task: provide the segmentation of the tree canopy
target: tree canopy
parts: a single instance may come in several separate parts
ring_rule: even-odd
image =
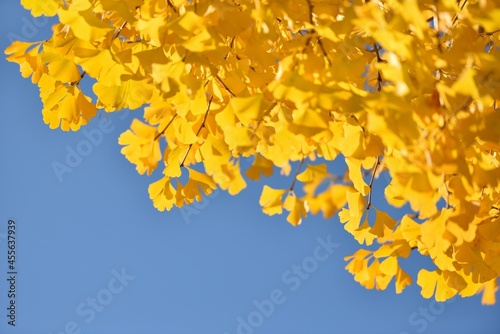
[[[394,278],[396,293],[401,293],[413,280],[398,262],[416,252],[430,258],[436,266],[432,272],[422,268],[415,279],[424,297],[444,301],[458,294],[464,298],[482,292],[482,304],[494,304],[500,267],[500,2],[481,0],[400,0],[367,1],[324,0],[20,0],[33,16],[58,16],[51,38],[37,42],[15,41],[5,50],[8,60],[19,64],[21,74],[39,86],[44,122],[53,129],[78,131],[102,110],[108,113],[130,108],[143,110],[119,138],[123,153],[140,174],[150,175],[161,164],[162,176],[149,186],[149,196],[158,210],[168,210],[197,202],[218,188],[236,196],[249,181],[271,176],[277,170],[292,181],[290,188],[276,189],[264,184],[259,203],[267,215],[287,213],[287,221],[295,227],[308,215],[322,214],[327,220],[337,214],[346,229],[363,247],[347,258],[347,269],[366,289],[386,289]],[[394,207],[408,206],[407,214],[398,219],[372,205],[372,188],[382,173],[390,180],[384,191],[386,201]],[[345,161],[345,173],[334,173],[332,161]],[[252,159],[251,167],[242,171],[241,159]],[[83,81],[91,82],[92,91],[85,92]]]

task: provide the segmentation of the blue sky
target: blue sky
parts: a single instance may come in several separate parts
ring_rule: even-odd
[[[17,64],[6,63],[4,56],[0,61],[2,114],[0,125],[0,277],[1,333],[38,334],[82,333],[97,334],[113,333],[132,334],[181,333],[204,334],[292,334],[373,333],[377,334],[454,333],[500,334],[500,305],[489,307],[481,306],[479,296],[442,303],[423,299],[415,282],[400,295],[395,294],[393,284],[385,291],[371,291],[359,286],[345,269],[344,256],[351,254],[360,247],[335,218],[309,217],[296,229],[288,224],[285,216],[265,216],[257,202],[264,182],[250,183],[247,189],[234,198],[221,191],[199,204],[183,211],[174,208],[171,212],[157,212],[148,197],[147,186],[159,176],[140,176],[120,152],[117,138],[142,111],[101,116],[86,127],[87,134],[51,130],[43,123],[37,87],[21,77]],[[14,0],[2,0],[0,4],[0,47],[3,51],[13,37],[42,41],[50,36],[50,21],[43,19],[34,19]],[[9,218],[16,222],[17,259],[16,264],[16,327],[8,325],[7,247],[6,232]],[[68,164],[66,160],[70,151],[83,152],[88,155],[72,161],[71,171],[58,176],[53,169],[54,163]],[[432,268],[428,261],[413,254],[409,260],[403,260],[403,267],[414,277],[421,266]],[[384,209],[382,189],[385,179],[375,184],[374,205]],[[290,185],[290,178],[274,177],[266,181],[272,185]]]

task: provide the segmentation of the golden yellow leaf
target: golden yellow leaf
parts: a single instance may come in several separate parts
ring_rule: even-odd
[[[380,263],[380,271],[384,274],[392,277],[392,276],[396,275],[396,274],[398,270],[398,264],[397,257],[394,256],[390,256]]]
[[[370,231],[370,232],[378,237],[383,237],[384,235],[385,230],[388,229],[392,231],[395,227],[396,225],[396,221],[385,212],[377,210],[372,206],[376,214],[375,222],[373,226]]]
[[[287,190],[285,189],[274,189],[266,185],[263,188],[259,201],[259,203],[263,208],[263,212],[269,215],[280,214],[282,213],[283,204],[282,199],[283,196]]]
[[[406,215],[402,217],[401,224],[401,230],[404,237],[411,247],[416,247],[418,244],[418,239],[420,238],[421,234],[421,229],[420,225]]]
[[[409,285],[412,283],[412,278],[404,271],[400,268],[399,267],[396,276],[396,293],[399,294]]]
[[[354,234],[359,227],[360,222],[363,214],[364,208],[366,201],[364,197],[360,193],[356,191],[346,191],[346,197],[348,205],[348,209],[343,209],[339,213],[340,222],[344,224],[344,227],[349,233]]]
[[[108,24],[98,18],[91,8],[84,10],[78,10],[78,8],[70,7],[67,8],[61,7],[57,12],[60,22],[71,27],[73,34],[82,40],[89,41],[102,40],[105,36],[113,31],[113,28]]]
[[[148,176],[157,168],[158,162],[161,158],[161,154],[159,142],[156,139],[157,132],[156,128],[143,123],[135,118],[131,125],[131,129],[121,134],[118,141],[119,144],[124,146],[121,151],[130,162],[136,165],[137,171],[141,174],[147,173]]]
[[[246,187],[246,182],[242,176],[241,171],[239,166],[239,162],[230,162],[222,166],[223,173],[227,176],[227,182],[223,183],[218,182],[222,189],[228,190],[229,194],[234,195],[238,194],[242,190]]]
[[[417,284],[422,288],[421,293],[423,297],[428,299],[432,297],[435,292],[435,297],[436,301],[445,301],[453,297],[457,292],[457,291],[449,287],[443,277],[441,271],[429,271],[422,269],[418,272]]]
[[[290,212],[288,216],[287,215],[287,220],[291,225],[296,226],[301,224],[302,218],[306,217],[307,211],[304,205],[304,201],[296,197],[296,196],[293,192],[289,192],[283,204],[283,208]]]
[[[255,157],[253,162],[250,168],[245,171],[245,174],[251,179],[256,181],[260,179],[262,173],[265,177],[270,177],[273,173],[274,166],[271,161],[265,158],[258,154]]]
[[[39,53],[41,44],[37,42],[35,43],[15,41],[6,48],[5,52],[8,56],[6,59],[11,62],[19,63],[21,75],[25,78],[32,76],[32,83],[38,83],[42,76],[48,71],[46,65],[41,60]]]
[[[166,166],[163,173],[167,176],[173,178],[179,177],[182,175],[181,164],[189,149],[189,146],[185,145],[181,146],[166,150],[164,160],[166,160]]]
[[[483,284],[483,288],[481,290],[483,294],[482,297],[481,303],[484,305],[491,305],[495,304],[496,300],[496,293],[498,290],[498,278],[496,278]]]
[[[152,200],[155,207],[160,211],[169,210],[175,205],[176,201],[176,194],[177,190],[173,187],[171,183],[170,178],[164,177],[159,180],[151,184],[148,189],[150,199]]]
[[[126,69],[116,56],[113,55],[111,51],[106,49],[102,50],[84,48],[82,47],[75,50],[75,63],[81,66],[84,71],[94,78],[99,78],[99,84],[105,86],[119,86],[123,83],[122,76],[123,75],[127,74]]]
[[[139,108],[148,101],[152,94],[152,87],[148,84],[148,80],[128,80],[121,84],[116,86],[108,86],[98,83],[94,84],[93,89],[98,98],[98,106],[103,108],[109,112],[125,108],[132,109],[137,109]]]
[[[77,67],[72,60],[66,59],[63,58],[57,61],[50,62],[48,66],[48,71],[50,76],[57,80],[68,83],[74,82],[78,81],[81,77],[80,72]]]
[[[354,191],[354,189],[350,186],[343,185],[339,184],[332,184],[323,192],[315,196],[311,196],[305,197],[310,211],[315,214],[322,210],[324,218],[328,218],[332,217],[335,213],[345,206],[347,202],[346,193],[349,191]]]
[[[204,194],[209,196],[215,188],[216,190],[216,185],[212,178],[207,175],[190,168],[186,168],[189,173],[189,179],[186,185],[182,189],[181,193],[186,203],[190,204],[195,200],[199,202],[202,200]]]
[[[355,230],[352,233],[355,239],[361,244],[365,244],[369,247],[373,242],[376,237],[375,235],[370,232],[371,228],[368,222],[368,214],[367,216],[366,214],[365,219],[361,225]]]
[[[56,15],[59,8],[64,5],[63,0],[21,0],[21,3],[26,10],[31,10],[31,14],[35,17],[42,16],[40,15],[48,16],[52,16]]]
[[[239,97],[231,99],[230,103],[233,110],[238,119],[244,124],[242,125],[249,126],[253,122],[260,120],[265,110],[263,107],[264,103],[262,94],[252,96],[248,97]]]
[[[363,196],[367,195],[370,189],[363,179],[363,175],[361,167],[361,161],[353,158],[346,158],[345,160],[349,170],[349,178],[353,183],[356,190],[360,192]]]

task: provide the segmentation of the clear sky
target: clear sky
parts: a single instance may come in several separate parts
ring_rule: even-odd
[[[142,116],[141,110],[124,114],[103,115],[86,127],[86,132],[68,133],[50,129],[43,123],[37,87],[21,77],[18,66],[7,62],[3,55],[0,64],[1,76],[0,169],[0,333],[35,334],[85,333],[92,334],[166,334],[296,334],[371,333],[376,334],[453,333],[500,334],[500,302],[491,307],[481,306],[480,296],[443,303],[423,299],[415,282],[400,295],[395,294],[393,282],[386,291],[369,291],[360,286],[345,269],[344,256],[351,254],[360,247],[335,218],[310,217],[295,229],[286,222],[286,216],[266,216],[260,210],[258,199],[263,183],[251,183],[240,195],[233,197],[221,191],[198,206],[184,211],[157,212],[148,197],[147,186],[159,176],[140,176],[120,152],[117,137],[128,127],[133,118]],[[43,40],[50,36],[51,23],[44,18],[34,20],[19,4],[19,0],[0,0],[0,49],[4,50],[10,39]],[[8,325],[9,288],[7,278],[7,226],[9,219],[16,222],[16,327]],[[415,278],[419,267],[433,268],[429,262],[413,254],[402,266]],[[382,186],[386,181],[381,179],[375,186],[375,204],[382,209]],[[272,185],[290,185],[290,179],[277,176],[266,181]],[[53,169],[54,163],[66,164],[72,170],[58,176]],[[78,158],[67,156],[76,151],[87,155]]]

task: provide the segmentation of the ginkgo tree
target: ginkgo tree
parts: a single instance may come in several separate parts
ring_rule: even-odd
[[[424,297],[444,301],[456,295],[467,297],[482,292],[483,304],[494,304],[500,268],[500,1],[437,0],[386,0],[380,1],[338,0],[20,0],[33,16],[58,16],[50,37],[40,42],[15,41],[5,50],[9,61],[18,63],[23,77],[29,77],[39,88],[44,122],[54,129],[78,131],[100,112],[115,112],[125,109],[144,111],[118,139],[125,157],[136,166],[138,173],[150,175],[161,164],[162,176],[149,186],[149,196],[158,210],[169,210],[199,201],[219,187],[234,196],[246,187],[246,182],[270,176],[277,170],[291,179],[291,187],[278,190],[264,184],[259,202],[267,215],[286,213],[289,224],[298,225],[309,214],[321,214],[327,219],[337,214],[344,227],[363,247],[347,258],[347,270],[366,288],[386,289],[393,279],[398,294],[414,280],[400,267],[400,259],[417,252],[432,259],[435,270],[421,269],[416,280]],[[372,205],[372,187],[383,172],[390,180],[384,191],[386,201],[393,206],[410,208],[400,220]],[[346,163],[345,173],[333,173],[331,165],[338,158]],[[251,159],[251,167],[242,171],[241,159]],[[92,83],[91,92],[83,89],[82,79]]]

